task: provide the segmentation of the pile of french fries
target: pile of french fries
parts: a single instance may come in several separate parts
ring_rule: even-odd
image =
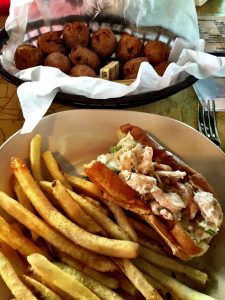
[[[73,176],[63,173],[53,153],[49,151],[41,152],[41,136],[37,134],[30,142],[30,156],[27,164],[22,159],[13,157],[9,163],[12,171],[12,177],[10,181],[12,193],[7,194],[0,190],[0,207],[14,219],[9,220],[0,216],[0,275],[10,290],[14,299],[22,300],[43,299],[49,300],[70,299],[102,299],[106,300],[133,299],[165,299],[204,300],[213,298],[204,294],[208,280],[207,274],[194,268],[172,256],[170,250],[154,230],[135,215],[127,212],[114,204],[107,201],[103,198],[100,190],[91,182],[83,178]],[[43,175],[43,170],[46,166],[49,174]]]

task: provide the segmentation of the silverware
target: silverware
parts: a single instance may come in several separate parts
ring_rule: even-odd
[[[221,143],[218,132],[217,127],[216,117],[215,108],[215,101],[213,100],[209,100],[207,101],[199,101],[198,108],[198,125],[199,131],[207,137],[219,147],[221,147]]]

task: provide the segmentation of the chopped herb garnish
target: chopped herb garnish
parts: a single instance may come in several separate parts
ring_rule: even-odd
[[[213,236],[217,233],[211,229],[209,229],[205,232],[212,236]]]
[[[131,176],[131,172],[128,177],[126,177],[125,181],[126,181],[130,180]]]
[[[110,149],[110,153],[114,153],[118,151],[122,148],[122,145],[115,145],[117,146],[112,146]]]
[[[112,171],[116,174],[118,175],[120,172],[119,170],[113,169]]]

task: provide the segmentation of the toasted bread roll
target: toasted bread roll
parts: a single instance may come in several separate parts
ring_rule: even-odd
[[[121,126],[118,133],[119,139],[118,144],[110,149],[110,153],[99,155],[96,160],[85,166],[85,172],[90,179],[102,190],[104,198],[118,205],[139,215],[157,231],[171,249],[173,254],[184,260],[190,259],[192,257],[203,255],[209,247],[209,243],[213,236],[217,234],[222,222],[223,216],[221,207],[212,188],[205,177],[189,166],[176,156],[164,148],[142,129],[136,126],[128,124]]]

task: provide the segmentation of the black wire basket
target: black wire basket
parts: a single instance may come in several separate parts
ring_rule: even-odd
[[[44,20],[40,20],[28,23],[26,32],[24,42],[32,44],[36,44],[37,37],[44,32],[58,30],[62,30],[65,24],[72,21],[79,20],[86,21],[89,25],[91,33],[99,28],[111,28],[118,40],[123,32],[131,33],[144,41],[151,40],[159,40],[165,42],[170,48],[173,45],[176,35],[165,29],[159,26],[153,27],[141,27],[137,28],[124,20],[123,18],[111,16],[98,16],[95,18],[80,16],[68,16],[58,19],[51,20],[51,25],[46,26]],[[87,108],[122,108],[139,106],[160,100],[168,97],[194,84],[198,80],[193,76],[189,75],[187,78],[180,82],[176,83],[161,90],[130,95],[116,98],[98,99],[89,98],[81,95],[58,92],[53,100],[55,101],[78,107]],[[21,85],[24,81],[9,73],[0,63],[0,74],[3,78],[16,86]],[[6,44],[9,38],[5,28],[0,29],[0,50]]]

